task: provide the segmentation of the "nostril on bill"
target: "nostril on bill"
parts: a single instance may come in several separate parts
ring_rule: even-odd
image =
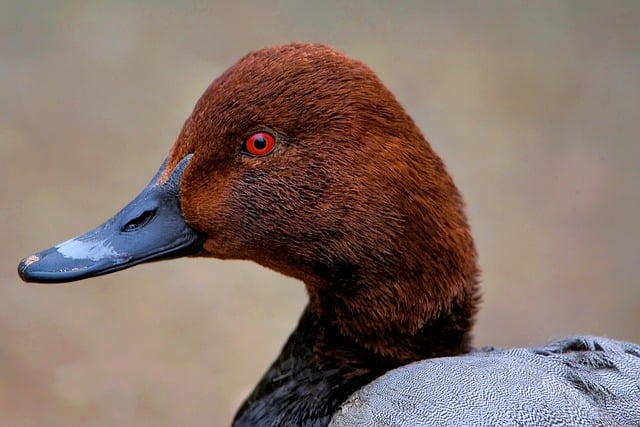
[[[134,231],[139,228],[145,225],[155,216],[156,210],[145,210],[142,214],[135,218],[129,221],[122,227],[121,231],[125,232],[129,232]]]

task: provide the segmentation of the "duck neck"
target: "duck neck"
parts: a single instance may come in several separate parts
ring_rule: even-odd
[[[310,299],[309,309],[316,318],[320,319],[348,343],[350,349],[357,349],[366,361],[373,357],[385,360],[387,364],[395,367],[427,358],[458,355],[470,351],[471,333],[479,298],[477,291],[477,271],[474,263],[460,264],[453,274],[440,274],[436,269],[424,264],[413,267],[407,262],[403,271],[386,274],[383,269],[363,271],[352,268],[350,274],[340,274],[330,280],[306,283]]]
[[[347,314],[335,309],[341,305],[334,303],[332,311],[327,307],[314,306],[315,301],[312,294],[311,302],[304,311],[297,327],[288,340],[279,356],[238,411],[233,426],[279,426],[283,425],[326,426],[337,409],[353,392],[390,370],[408,363],[430,357],[460,354],[469,351],[469,332],[473,316],[466,312],[467,307],[450,308],[449,315],[427,321],[411,333],[403,333],[399,330],[393,331],[393,338],[377,341],[367,334],[374,344],[363,343],[363,339],[353,339],[362,331],[350,329],[345,332],[342,322]],[[362,319],[352,317],[350,323],[363,323]],[[382,348],[392,348],[394,351],[378,351]]]
[[[233,427],[250,426],[283,426],[287,425],[310,426],[327,426],[332,415],[350,394],[395,366],[384,359],[372,360],[360,349],[355,348],[346,338],[313,314],[308,306],[304,311],[297,327],[288,340],[277,359],[268,370],[238,411],[233,422]]]

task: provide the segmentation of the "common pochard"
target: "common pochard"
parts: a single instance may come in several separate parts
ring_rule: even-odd
[[[606,425],[640,425],[640,345],[596,337],[569,337],[534,349],[472,349],[470,335],[479,300],[476,252],[460,195],[444,165],[394,96],[367,66],[323,45],[292,44],[250,52],[216,79],[201,96],[161,168],[141,194],[108,221],[93,230],[22,260],[18,269],[22,279],[29,282],[67,282],[110,273],[149,261],[185,256],[250,260],[304,282],[310,300],[284,349],[238,411],[233,425],[248,426]]]

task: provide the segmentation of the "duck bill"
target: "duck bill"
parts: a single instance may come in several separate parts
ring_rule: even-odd
[[[167,160],[146,188],[131,202],[113,217],[95,229],[50,248],[27,257],[20,262],[18,270],[20,276],[25,282],[48,283],[56,283],[69,282],[119,271],[144,262],[194,255],[202,250],[203,236],[187,225],[181,211],[179,191],[181,177],[192,156],[188,155],[176,166],[166,180],[159,182],[167,166]]]

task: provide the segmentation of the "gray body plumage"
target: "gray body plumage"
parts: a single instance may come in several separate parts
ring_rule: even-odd
[[[333,416],[330,427],[417,426],[640,426],[640,345],[598,337],[580,336],[564,338],[539,348],[482,349],[463,356],[423,360],[391,371],[373,381],[350,396]]]

